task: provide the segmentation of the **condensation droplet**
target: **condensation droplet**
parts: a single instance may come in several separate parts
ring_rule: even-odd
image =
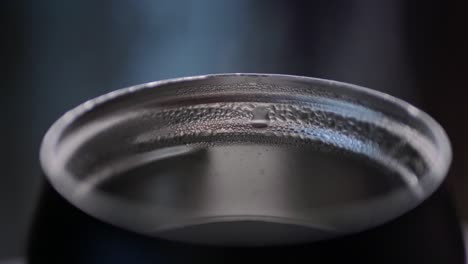
[[[261,106],[259,106],[252,110],[252,112],[253,116],[251,121],[251,125],[256,128],[267,128],[270,122],[268,115],[269,111],[270,110],[265,107]]]

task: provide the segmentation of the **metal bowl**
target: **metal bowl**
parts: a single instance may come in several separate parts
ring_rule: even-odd
[[[64,115],[49,129],[42,143],[40,157],[43,170],[54,187],[71,203],[93,216],[115,225],[144,234],[179,241],[202,244],[236,246],[261,246],[316,241],[367,229],[395,218],[416,206],[436,189],[444,178],[451,160],[450,144],[442,128],[424,112],[392,96],[350,84],[304,77],[266,74],[225,74],[191,77],[149,83],[115,91],[84,103]]]

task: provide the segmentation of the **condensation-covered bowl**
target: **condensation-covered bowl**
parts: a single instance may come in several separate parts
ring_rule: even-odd
[[[116,91],[86,102],[65,114],[50,128],[43,140],[40,156],[43,170],[54,187],[71,203],[93,216],[115,225],[144,234],[172,240],[203,244],[237,246],[259,246],[316,241],[366,229],[386,222],[413,208],[434,191],[445,177],[451,158],[449,141],[441,127],[424,112],[394,97],[364,88],[339,82],[296,76],[257,74],[225,74],[183,78],[144,84]]]

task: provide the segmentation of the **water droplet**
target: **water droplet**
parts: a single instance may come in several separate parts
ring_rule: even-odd
[[[263,128],[268,127],[268,126],[270,122],[268,115],[269,111],[270,110],[265,107],[261,106],[259,106],[252,110],[253,116],[253,117],[251,121],[251,125],[256,128]]]

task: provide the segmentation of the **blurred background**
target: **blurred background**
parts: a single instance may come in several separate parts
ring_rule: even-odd
[[[455,202],[461,220],[468,222],[468,141],[466,136],[468,123],[468,86],[467,3],[451,1],[381,1],[369,0],[329,1],[232,0],[170,1],[152,0],[130,1],[119,0],[45,1],[17,0],[0,3],[2,38],[0,44],[1,75],[1,108],[3,115],[1,124],[2,148],[0,160],[4,172],[0,176],[0,259],[13,259],[25,254],[25,245],[42,182],[38,160],[38,151],[41,139],[47,129],[62,113],[86,100],[113,90],[145,82],[169,78],[212,73],[243,72],[293,74],[344,81],[382,91],[403,99],[425,110],[443,125],[453,143],[454,159],[446,185]]]

